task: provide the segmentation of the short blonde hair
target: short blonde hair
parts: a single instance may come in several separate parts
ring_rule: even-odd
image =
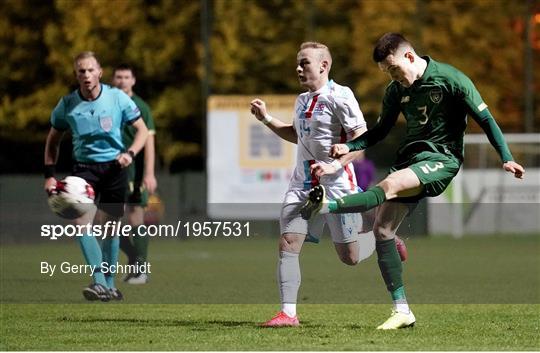
[[[332,57],[329,48],[325,45],[321,43],[317,42],[305,42],[300,45],[300,50],[309,49],[315,49],[319,50],[320,56],[320,60],[327,60],[327,61],[329,65],[328,70],[329,72],[332,64]]]
[[[80,53],[74,58],[74,66],[76,66],[79,61],[83,59],[92,58],[94,58],[96,61],[99,67],[101,67],[100,61],[99,60],[94,51],[85,51]]]

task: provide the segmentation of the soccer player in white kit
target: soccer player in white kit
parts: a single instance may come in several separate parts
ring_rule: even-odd
[[[299,95],[295,104],[295,117],[291,125],[269,115],[264,101],[255,98],[251,103],[251,111],[259,121],[265,124],[275,133],[282,138],[298,145],[297,154],[297,163],[282,205],[280,221],[281,236],[279,242],[278,282],[280,291],[281,311],[274,317],[262,325],[267,327],[290,326],[299,326],[299,321],[296,312],[297,295],[301,278],[299,262],[299,255],[304,241],[318,241],[325,224],[328,224],[337,253],[341,261],[349,265],[354,265],[371,254],[375,247],[373,233],[362,235],[357,234],[361,228],[361,218],[359,214],[327,214],[305,221],[300,214],[300,209],[307,199],[309,190],[320,183],[326,187],[328,198],[336,198],[358,192],[353,167],[348,163],[361,155],[356,152],[351,153],[334,160],[329,155],[332,144],[349,141],[363,134],[367,129],[363,115],[351,89],[340,85],[329,79],[332,58],[328,47],[320,43],[306,42],[301,45],[297,57],[296,71],[301,85],[309,90]],[[314,170],[325,170],[324,175],[319,179]]]

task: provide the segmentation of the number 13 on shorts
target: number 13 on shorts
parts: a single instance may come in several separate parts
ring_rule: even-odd
[[[444,168],[444,166],[442,162],[437,162],[435,163],[430,165],[430,163],[426,163],[422,166],[420,166],[420,168],[424,174],[428,174],[432,172],[434,172],[440,169]]]

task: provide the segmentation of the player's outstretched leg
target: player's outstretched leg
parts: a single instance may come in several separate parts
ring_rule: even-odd
[[[336,213],[357,213],[356,209],[358,206],[353,210],[352,208],[342,208],[338,205],[343,204],[343,200],[351,196],[361,195],[360,194],[350,195],[336,201],[328,199],[326,196],[326,191],[324,185],[318,185],[311,189],[310,191],[308,200],[301,209],[300,212],[303,219],[308,220],[317,214]],[[406,261],[408,257],[408,252],[405,243],[400,237],[396,235],[395,238],[396,249],[402,262]],[[376,188],[381,189],[376,191],[370,196],[379,195],[373,198],[368,195],[368,199],[373,199],[373,204],[376,204],[385,198],[380,198],[381,191],[384,197],[384,192],[381,188],[377,187]]]
[[[350,195],[334,200],[327,199],[323,185],[319,185],[310,190],[309,198],[301,210],[302,217],[307,220],[319,213],[321,214],[330,213],[359,213],[367,211],[382,204],[386,199],[385,191],[381,187],[377,186],[371,188],[366,191]]]
[[[345,196],[342,198],[335,200],[335,204],[329,204],[329,211],[333,213],[349,213],[353,212],[362,213],[380,205],[386,200],[386,194],[382,187],[378,186],[375,186],[363,192],[353,194]]]

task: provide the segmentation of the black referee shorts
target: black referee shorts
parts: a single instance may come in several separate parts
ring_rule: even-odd
[[[116,160],[112,161],[99,163],[84,163],[76,162],[73,167],[72,175],[83,178],[94,188],[97,207],[106,213],[114,217],[122,217],[124,213],[124,209],[127,193],[127,169],[120,166]]]

